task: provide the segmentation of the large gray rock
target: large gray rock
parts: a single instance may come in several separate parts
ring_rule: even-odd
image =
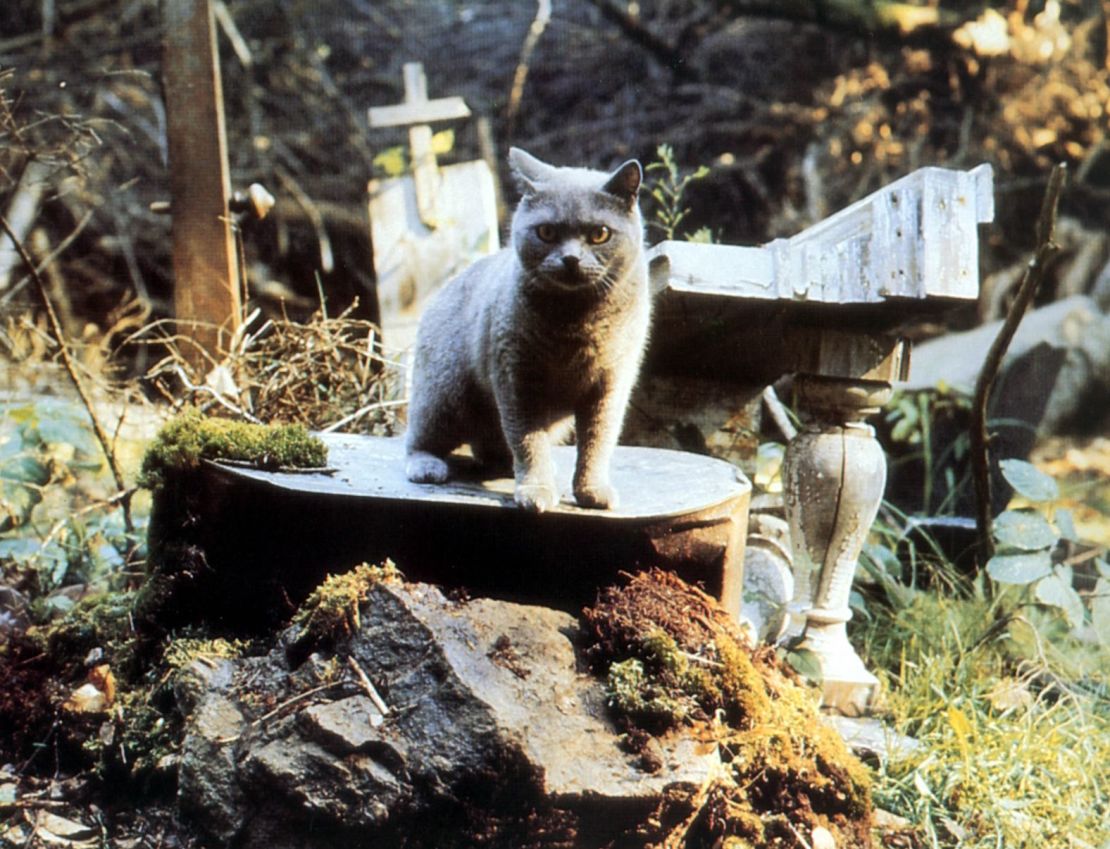
[[[1073,296],[1029,312],[1023,319],[1007,351],[991,411],[992,418],[1024,421],[1042,435],[1090,429],[1110,413],[1110,319],[1093,299],[1083,296]],[[918,345],[913,352],[911,376],[904,387],[911,390],[932,388],[942,383],[971,395],[988,350],[1002,324],[998,320],[966,332],[947,335]]]
[[[622,749],[619,733],[608,717],[602,683],[578,671],[573,644],[577,622],[563,612],[490,600],[452,602],[426,584],[376,584],[362,613],[362,627],[331,656],[315,654],[294,668],[287,658],[295,652],[278,649],[266,657],[226,662],[214,671],[189,667],[178,689],[179,700],[189,711],[178,789],[181,809],[215,840],[240,846],[311,849],[353,846],[599,846],[635,825],[654,809],[668,787],[700,788],[720,764],[716,751],[680,734],[663,740],[662,767],[650,774],[640,769],[641,758]],[[289,631],[283,644],[295,647],[298,634]],[[372,683],[368,689],[355,667]]]

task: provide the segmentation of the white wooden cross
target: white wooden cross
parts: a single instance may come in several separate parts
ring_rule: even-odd
[[[370,219],[379,314],[385,344],[394,351],[404,350],[413,342],[420,313],[427,297],[456,271],[480,256],[498,251],[499,243],[495,178],[484,160],[439,167],[433,148],[430,123],[465,118],[472,113],[459,96],[428,100],[426,79],[420,63],[407,63],[403,69],[405,98],[402,104],[369,108],[370,127],[408,126],[412,173],[403,177],[370,181],[368,186]]]
[[[373,128],[409,126],[409,143],[413,177],[416,188],[417,206],[421,220],[430,228],[436,228],[436,197],[438,193],[440,178],[433,146],[431,123],[466,118],[472,114],[460,96],[428,100],[426,75],[421,63],[407,63],[403,65],[404,102],[396,105],[369,108],[369,125]]]
[[[859,555],[884,495],[887,459],[867,420],[890,397],[893,383],[908,376],[909,348],[892,330],[916,315],[926,314],[935,304],[978,297],[978,224],[994,219],[991,166],[984,165],[967,172],[922,168],[795,236],[757,248],[664,241],[651,254],[652,284],[658,296],[653,338],[677,352],[716,352],[702,370],[724,372],[754,339],[766,344],[761,356],[775,358],[778,373],[794,372],[795,403],[804,425],[788,446],[781,476],[791,540],[794,589],[788,631],[821,660],[825,704],[851,715],[866,711],[878,683],[848,642],[849,598]],[[752,327],[761,321],[773,327]]]

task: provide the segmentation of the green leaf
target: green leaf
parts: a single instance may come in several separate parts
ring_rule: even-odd
[[[1056,532],[1043,516],[1036,512],[1023,510],[1008,510],[999,515],[994,521],[992,530],[996,540],[1004,546],[1025,551],[1035,551],[1053,546],[1059,540]]]
[[[1060,508],[1055,511],[1053,519],[1061,537],[1072,542],[1080,543],[1081,541],[1075,526],[1073,513],[1070,509]]]
[[[823,671],[819,656],[810,649],[799,648],[786,651],[786,662],[800,675],[812,683],[819,685],[823,682]]]
[[[1000,583],[1023,585],[1031,583],[1052,574],[1051,558],[1046,550],[1028,553],[1006,554],[997,554],[988,561],[986,568],[989,575],[996,581]]]
[[[1073,628],[1082,626],[1084,619],[1084,606],[1081,598],[1072,586],[1058,574],[1053,574],[1038,583],[1034,591],[1035,598],[1043,604],[1061,609],[1067,618],[1069,623]]]
[[[1017,459],[1003,459],[999,464],[1002,475],[1018,493],[1031,501],[1038,502],[1055,500],[1059,495],[1059,490],[1056,482],[1052,477],[1041,471],[1029,462]]]

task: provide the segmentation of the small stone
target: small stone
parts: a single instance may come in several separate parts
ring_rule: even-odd
[[[342,755],[364,750],[367,746],[381,742],[382,738],[375,730],[383,723],[384,717],[367,696],[358,695],[332,702],[312,706],[301,712],[300,719],[307,735],[334,753]]]
[[[873,824],[876,829],[880,831],[899,831],[912,829],[913,825],[910,820],[893,813],[880,808],[875,808],[873,814]]]
[[[56,815],[44,810],[37,810],[35,816],[35,828],[39,836],[47,842],[56,843],[60,840],[66,842],[85,841],[97,836],[97,829],[80,822],[72,820]]]
[[[810,842],[812,849],[836,849],[837,845],[835,839],[830,831],[824,827],[818,826],[813,829],[811,836]]]
[[[106,712],[110,704],[107,695],[91,683],[86,683],[72,692],[69,697],[62,705],[63,710],[73,713],[86,714],[94,714]]]
[[[653,737],[649,737],[645,742],[640,752],[640,768],[645,772],[652,774],[659,772],[664,767],[664,753],[662,747],[657,739]]]

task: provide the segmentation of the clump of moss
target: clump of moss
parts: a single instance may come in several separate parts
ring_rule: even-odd
[[[164,665],[172,670],[182,669],[197,659],[233,659],[241,657],[249,646],[248,641],[235,639],[213,638],[206,639],[187,637],[181,637],[170,642],[163,655]]]
[[[654,835],[648,843],[666,845],[675,840],[688,847],[729,845],[754,847],[795,846],[795,833],[809,833],[817,826],[831,829],[840,847],[870,847],[870,781],[866,769],[847,749],[840,737],[820,720],[815,695],[801,686],[770,649],[753,650],[733,620],[712,598],[669,573],[656,570],[631,577],[626,585],[603,591],[597,605],[582,612],[589,643],[585,653],[595,671],[606,676],[610,706],[631,737],[664,733],[681,726],[691,727],[700,739],[715,739],[726,767],[725,776],[686,814],[660,809],[653,818],[656,823],[681,822]]]
[[[259,425],[205,416],[194,408],[190,408],[166,424],[157,435],[144,456],[140,478],[140,484],[154,490],[164,486],[167,471],[196,469],[204,459],[223,459],[250,463],[263,468],[313,468],[325,465],[327,458],[327,447],[300,424],[280,425]]]
[[[660,729],[674,726],[688,716],[690,707],[689,700],[684,692],[671,690],[652,678],[645,669],[643,661],[635,658],[630,658],[624,661],[614,663],[608,668],[607,685],[609,704],[620,714],[629,718],[638,726],[649,729]]]
[[[363,563],[344,573],[328,575],[320,585],[312,591],[294,615],[292,622],[302,628],[298,644],[313,646],[332,646],[355,633],[361,627],[360,608],[368,599],[371,588],[378,583],[399,583],[402,579],[401,573],[392,561],[387,559],[381,566],[373,566]]]

